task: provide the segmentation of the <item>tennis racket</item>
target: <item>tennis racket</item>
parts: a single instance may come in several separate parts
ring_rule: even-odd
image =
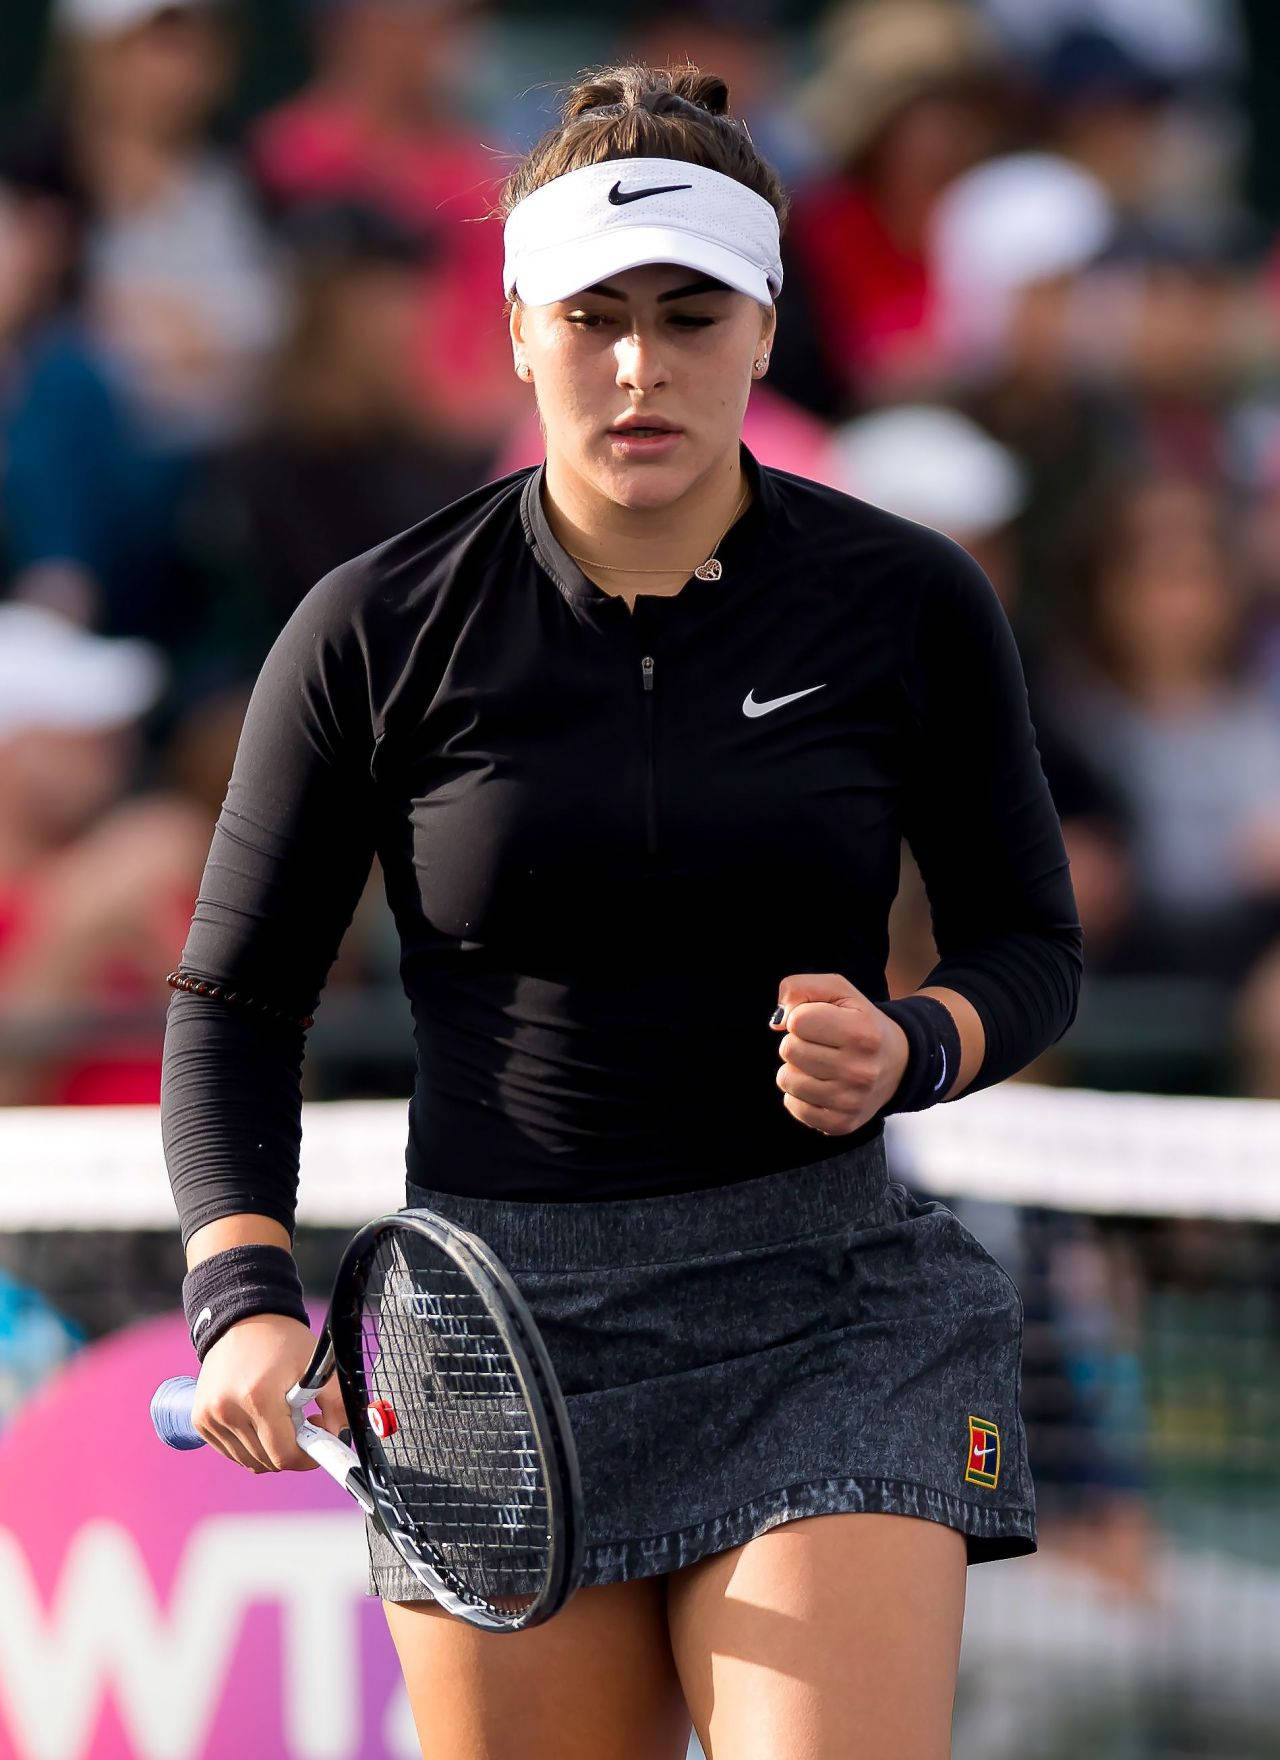
[[[340,1262],[324,1324],[307,1371],[287,1395],[299,1445],[349,1493],[385,1534],[437,1604],[473,1625],[496,1631],[515,1631],[549,1619],[571,1595],[580,1577],[583,1527],[580,1474],[563,1396],[529,1308],[503,1265],[479,1238],[427,1209],[406,1209],[371,1221],[351,1239]],[[190,1420],[196,1381],[178,1376],[163,1383],[152,1398],[151,1414],[158,1436],[171,1447],[188,1450],[204,1443]],[[304,1412],[336,1368],[353,1447],[308,1421]]]

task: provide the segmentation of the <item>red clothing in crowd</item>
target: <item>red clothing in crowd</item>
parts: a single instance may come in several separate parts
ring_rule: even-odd
[[[24,1103],[49,1105],[158,1104],[163,1038],[162,1012],[168,997],[163,972],[142,969],[137,960],[107,954],[84,974],[81,993],[59,1013],[121,1011],[121,1021],[103,1021],[72,1049],[33,1061],[30,1092],[20,1095]],[[11,976],[29,940],[41,932],[48,871],[0,884],[0,1014],[20,1029],[25,1000]],[[186,893],[163,901],[163,922],[155,925],[161,937],[179,951],[195,900]],[[153,1026],[145,1025],[145,1015],[152,1010],[157,1015]]]
[[[820,334],[832,372],[847,391],[856,392],[872,379],[893,375],[895,363],[912,361],[927,350],[929,279],[924,255],[903,248],[890,234],[879,211],[858,184],[835,178],[811,185],[794,200],[787,233],[808,284]]]
[[[473,135],[457,128],[413,135],[380,133],[361,114],[326,96],[306,93],[271,112],[259,124],[250,145],[258,179],[273,197],[287,202],[313,198],[357,198],[379,207],[401,223],[435,236],[441,256],[424,271],[419,349],[415,364],[427,404],[462,437],[485,440],[500,431],[514,406],[510,351],[502,297],[502,225],[491,214],[508,165]]]

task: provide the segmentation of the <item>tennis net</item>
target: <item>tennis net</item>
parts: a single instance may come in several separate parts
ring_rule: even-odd
[[[1013,1082],[949,1106],[888,1121],[891,1170],[917,1193],[946,1201],[1015,1279],[1024,1301],[1023,1405],[1040,1514],[1040,1552],[970,1571],[954,1744],[956,1760],[1275,1760],[1280,1740],[1280,1103],[1099,1093]],[[17,1354],[0,1321],[0,1425],[13,1419],[56,1360],[174,1305],[183,1267],[154,1111],[143,1107],[0,1112],[0,1271],[64,1322],[63,1343],[42,1360]],[[342,1245],[358,1222],[401,1203],[405,1108],[401,1102],[319,1102],[306,1107],[297,1253],[309,1293],[323,1301]]]

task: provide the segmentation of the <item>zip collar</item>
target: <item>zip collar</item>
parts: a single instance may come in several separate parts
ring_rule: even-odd
[[[779,496],[768,471],[740,441],[740,466],[753,491],[752,501],[718,545],[715,553],[725,566],[720,581],[701,581],[691,574],[679,592],[673,595],[641,594],[640,601],[666,615],[680,606],[702,610],[740,595],[745,585],[756,577],[763,547],[778,524]],[[606,609],[613,607],[630,617],[622,597],[607,592],[587,576],[557,540],[546,517],[543,499],[546,464],[544,459],[530,474],[520,495],[520,515],[525,538],[540,566],[570,603],[579,608]]]

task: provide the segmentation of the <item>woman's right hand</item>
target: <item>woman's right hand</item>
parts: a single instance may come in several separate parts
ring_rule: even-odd
[[[206,1353],[199,1373],[191,1420],[199,1434],[228,1458],[255,1472],[310,1471],[318,1464],[299,1447],[286,1395],[305,1371],[315,1350],[316,1338],[304,1323],[283,1314],[260,1314],[236,1322]],[[314,1398],[321,1415],[311,1420],[337,1437],[348,1422],[335,1373]]]

